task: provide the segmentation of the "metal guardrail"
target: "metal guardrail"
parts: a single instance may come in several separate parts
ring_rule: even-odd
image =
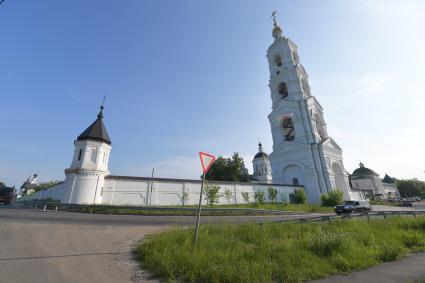
[[[412,211],[384,211],[374,212],[354,213],[350,213],[339,215],[320,216],[316,217],[308,218],[295,219],[285,220],[281,220],[266,222],[261,223],[261,225],[268,223],[292,222],[304,223],[305,222],[314,222],[325,221],[330,223],[334,220],[339,219],[344,219],[361,218],[363,217],[369,220],[374,217],[383,217],[383,219],[393,216],[411,216],[415,218],[419,215],[425,215],[425,210],[414,210]]]
[[[158,207],[152,206],[148,207],[142,206],[120,206],[98,205],[68,204],[62,204],[57,202],[43,201],[20,201],[28,208],[39,208],[45,210],[66,211],[96,214],[134,214],[143,215],[142,211],[150,211],[145,215],[151,215],[155,212],[162,212],[161,215],[167,215],[167,212],[181,212],[186,215],[190,213],[194,215],[197,211],[197,207]],[[248,208],[213,208],[203,207],[202,212],[211,215],[220,214],[218,215],[227,214],[232,215],[241,213],[255,215],[279,215],[302,214],[306,212],[298,212],[275,210]],[[131,213],[132,211],[136,212],[139,211],[139,213]],[[128,210],[128,212],[121,212],[124,210]],[[176,216],[176,213],[171,214]]]

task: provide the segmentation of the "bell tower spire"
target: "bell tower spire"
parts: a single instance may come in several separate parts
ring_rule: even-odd
[[[276,19],[277,17],[277,11],[273,11],[272,13],[273,25],[272,34],[273,38],[277,39],[281,37],[282,37],[283,32],[281,27],[279,25]]]
[[[273,181],[277,183],[290,184],[297,186],[304,186],[309,202],[316,203],[320,201],[320,196],[336,188],[343,191],[346,199],[350,199],[348,180],[343,164],[341,148],[328,136],[326,124],[323,115],[323,108],[311,92],[308,75],[301,63],[298,53],[298,46],[288,38],[283,36],[282,30],[277,21],[277,14],[275,10],[272,14],[273,24],[272,33],[274,40],[267,51],[270,75],[269,85],[272,103],[272,110],[268,117],[270,123],[273,140],[273,151],[269,156],[272,171]]]

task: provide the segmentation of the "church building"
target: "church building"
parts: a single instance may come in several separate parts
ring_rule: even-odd
[[[231,192],[231,203],[236,204],[249,202],[245,196],[249,194],[252,200],[256,192],[262,191],[266,193],[271,186],[278,191],[278,201],[287,201],[295,189],[304,189],[310,203],[319,203],[321,195],[337,189],[344,193],[344,199],[360,199],[358,193],[351,191],[348,180],[348,176],[343,163],[342,150],[328,134],[322,108],[317,99],[312,95],[308,80],[308,76],[300,61],[296,45],[283,34],[282,28],[278,25],[275,18],[272,32],[273,42],[267,50],[267,56],[270,74],[269,86],[271,91],[272,109],[268,117],[270,124],[273,142],[273,150],[268,156],[259,142],[258,152],[253,159],[253,169],[252,182],[210,182],[219,185],[221,191]],[[108,168],[109,158],[112,146],[111,141],[103,122],[103,105],[101,107],[96,120],[78,136],[74,143],[75,148],[70,167],[64,170],[66,177],[64,181],[47,190],[40,191],[32,195],[31,199],[52,199],[59,200],[63,203],[121,205],[184,205],[197,203],[200,194],[201,180],[162,178],[111,175]],[[230,199],[219,198],[219,203],[230,203]]]
[[[274,183],[300,185],[304,186],[309,202],[319,202],[321,194],[337,189],[343,191],[345,199],[351,199],[355,197],[349,186],[348,175],[343,164],[342,149],[328,134],[323,114],[323,108],[318,101],[312,94],[307,74],[299,58],[296,44],[283,35],[282,29],[278,24],[274,13],[274,23],[272,34],[274,40],[267,51],[270,76],[269,85],[271,93],[272,110],[268,117],[270,123],[273,141],[273,150],[269,156],[272,173],[272,179]]]

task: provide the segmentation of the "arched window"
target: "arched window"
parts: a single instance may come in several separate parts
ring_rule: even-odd
[[[298,178],[293,178],[292,180],[292,184],[295,186],[299,186],[299,182]]]
[[[280,55],[276,55],[273,60],[273,62],[275,66],[276,67],[280,67],[282,64],[282,59]]]
[[[283,99],[287,97],[288,95],[288,89],[286,83],[282,82],[284,83],[280,83],[278,87],[278,91],[280,95],[280,98]]]
[[[319,115],[316,112],[315,116],[315,120],[316,126],[318,133],[322,140],[325,139],[326,139],[326,132],[325,128],[324,123]]]
[[[82,156],[82,149],[79,149],[78,161],[80,161]]]
[[[282,123],[284,136],[286,141],[293,141],[295,138],[295,130],[293,122],[291,118],[285,118]]]

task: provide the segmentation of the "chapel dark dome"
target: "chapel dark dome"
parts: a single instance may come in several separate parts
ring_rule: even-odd
[[[254,159],[261,158],[268,158],[268,155],[266,153],[262,152],[258,152],[254,157]]]
[[[375,175],[376,176],[380,176],[377,173],[370,169],[366,167],[365,168],[363,163],[360,163],[360,167],[354,170],[352,174],[352,176],[353,178],[365,176],[371,176]]]
[[[259,150],[257,154],[254,156],[254,160],[260,158],[268,158],[268,155],[263,151],[262,144],[260,143],[257,145],[259,146]]]

